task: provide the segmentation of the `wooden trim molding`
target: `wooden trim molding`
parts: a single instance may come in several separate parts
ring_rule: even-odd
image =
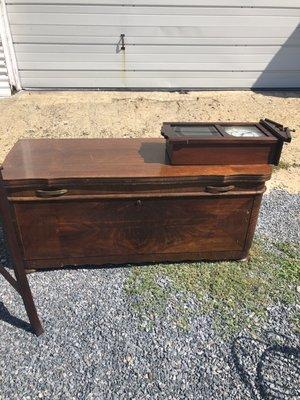
[[[6,6],[5,0],[0,0],[0,33],[2,41],[2,44],[4,51],[6,65],[10,86],[12,90],[20,91],[22,88],[20,80],[17,62],[10,27]]]

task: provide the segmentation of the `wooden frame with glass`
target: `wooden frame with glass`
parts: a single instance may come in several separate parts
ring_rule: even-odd
[[[282,149],[283,143],[291,141],[290,130],[275,122],[265,119],[258,123],[252,122],[214,122],[210,123],[204,122],[193,122],[189,123],[181,122],[172,122],[164,123],[161,132],[168,142],[166,148],[171,164],[183,165],[192,164],[206,165],[219,164],[223,165],[232,164],[271,164],[278,165]]]

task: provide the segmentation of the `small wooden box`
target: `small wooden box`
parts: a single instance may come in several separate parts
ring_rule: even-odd
[[[166,140],[166,150],[172,165],[212,165],[217,164],[221,165],[266,164],[271,164],[278,165],[284,140],[288,142],[291,140],[289,129],[271,120],[266,119],[256,123],[164,123],[161,132]]]

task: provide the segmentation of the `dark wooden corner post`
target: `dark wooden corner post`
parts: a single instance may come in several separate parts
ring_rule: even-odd
[[[23,300],[30,323],[33,331],[37,336],[41,335],[44,331],[38,316],[26,274],[23,262],[23,259],[20,253],[15,230],[10,214],[10,206],[8,201],[7,194],[4,184],[2,173],[3,168],[0,164],[0,214],[2,215],[5,233],[6,238],[14,265],[15,278],[12,277],[0,263],[0,273],[14,288],[21,296]]]

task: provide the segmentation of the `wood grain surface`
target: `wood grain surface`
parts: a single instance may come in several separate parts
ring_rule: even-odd
[[[124,200],[109,200],[78,202],[46,202],[19,203],[15,204],[15,213],[24,251],[24,256],[26,260],[79,257],[83,258],[122,255],[130,259],[130,255],[140,255],[140,261],[144,260],[143,256],[149,254],[197,253],[208,250],[219,251],[242,251],[244,247],[250,214],[253,202],[253,196],[229,196],[225,198],[187,198],[183,197],[162,199]]]
[[[157,181],[161,182],[170,180],[187,183],[187,179],[200,181],[208,177],[213,181],[240,180],[249,180],[264,181],[270,178],[272,168],[268,165],[215,165],[203,166],[199,165],[171,166],[166,155],[164,139],[119,139],[22,139],[17,142],[6,158],[3,164],[3,178],[6,186],[28,186],[36,184],[52,185],[66,183],[70,184],[74,183],[93,184],[120,180],[124,182],[132,183],[133,178],[135,182],[142,181],[153,182]]]

